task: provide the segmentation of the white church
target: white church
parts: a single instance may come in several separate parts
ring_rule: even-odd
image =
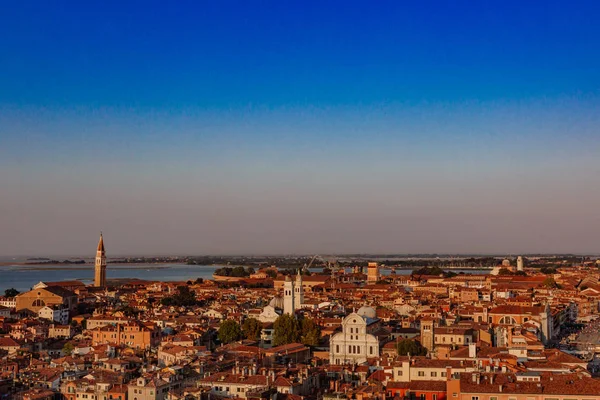
[[[283,297],[276,297],[271,300],[268,306],[264,307],[262,312],[258,315],[258,320],[262,322],[274,322],[282,313],[286,314],[295,315],[296,310],[299,310],[304,302],[303,282],[301,274],[299,270],[294,282],[289,276],[286,276],[284,284],[284,290]]]
[[[373,333],[377,331],[380,327],[380,321],[376,315],[376,311],[371,307],[363,306],[357,311],[346,316],[342,322],[342,332],[335,333],[330,341],[330,364],[340,365],[343,364],[361,364],[367,361],[367,358],[379,357],[379,339]]]

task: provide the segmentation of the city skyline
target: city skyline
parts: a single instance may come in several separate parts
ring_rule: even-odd
[[[506,2],[499,6],[466,3],[400,4],[385,1],[370,9],[355,3],[264,3],[261,8],[246,3],[159,5],[147,8],[135,3],[67,4],[11,4],[0,16],[0,34],[7,39],[0,62],[0,223],[0,256],[90,255],[100,229],[105,232],[112,255],[437,253],[462,254],[598,253],[599,154],[600,56],[596,50],[600,29],[595,23],[599,8],[595,2],[579,2],[577,7],[549,1],[543,5]]]

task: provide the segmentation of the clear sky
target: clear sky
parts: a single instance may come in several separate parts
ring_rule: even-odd
[[[320,253],[365,252],[448,252],[455,253],[600,252],[600,1],[367,1],[197,1],[157,2],[145,1],[12,1],[0,6],[0,255],[94,254],[99,231],[104,231],[108,254]]]

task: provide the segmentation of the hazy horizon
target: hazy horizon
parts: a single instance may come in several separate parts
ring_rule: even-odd
[[[119,254],[417,254],[599,254],[600,240],[600,100],[599,5],[589,0],[570,6],[552,0],[542,5],[508,1],[498,5],[464,3],[402,4],[384,1],[368,8],[361,3],[265,2],[260,8],[245,2],[212,3],[115,3],[7,4],[0,16],[0,33],[5,40],[0,65],[0,256],[47,256],[65,254],[93,256],[100,230],[104,232],[108,256]]]

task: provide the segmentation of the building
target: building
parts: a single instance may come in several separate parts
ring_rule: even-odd
[[[294,315],[296,310],[300,309],[304,301],[303,286],[303,279],[299,270],[294,283],[289,276],[286,276],[285,281],[283,286],[284,290],[283,305],[283,312],[286,314]]]
[[[171,381],[165,380],[159,377],[148,377],[144,376],[136,379],[134,383],[128,384],[127,399],[148,400],[163,400],[167,399],[169,390],[180,387],[181,383],[177,381]]]
[[[304,303],[303,280],[302,276],[299,269],[297,276],[296,277],[294,288],[294,309],[297,310],[301,308],[302,308],[302,304]]]
[[[97,249],[95,261],[95,273],[94,286],[99,287],[106,287],[106,257],[105,250],[102,233],[101,232]]]
[[[234,374],[226,372],[219,372],[203,378],[198,381],[199,386],[210,388],[210,395],[220,396],[218,398],[226,397],[245,398],[249,398],[250,393],[267,389],[270,383],[274,383],[274,378],[267,375],[258,375]],[[130,393],[130,399],[132,398]]]
[[[72,337],[74,332],[72,327],[69,325],[58,325],[52,324],[49,328],[48,337],[51,338],[70,338]]]
[[[35,289],[27,292],[22,293],[16,296],[16,311],[28,311],[33,314],[38,315],[38,312],[43,308],[47,306],[63,306],[66,308],[73,314],[77,306],[77,295],[74,293],[61,287],[55,286],[50,286],[48,287]]]
[[[109,325],[91,330],[92,336],[92,341],[93,345],[105,344],[120,345],[124,345],[132,348],[141,349],[157,346],[160,342],[161,336],[160,329],[155,325],[151,324],[145,325],[141,323],[132,322],[125,324],[118,324],[115,326]]]
[[[421,335],[421,343],[429,352],[433,352],[435,344],[434,340],[435,336],[434,330],[436,324],[434,318],[425,318],[421,319],[420,323]]]
[[[578,374],[560,374],[544,375],[537,373],[506,374],[474,373],[461,373],[459,379],[451,379],[447,381],[447,398],[459,400],[559,400],[576,399],[580,400],[597,399],[600,388],[600,381]]]
[[[517,261],[517,271],[523,271],[524,269],[524,261],[522,256],[518,256]]]
[[[38,312],[38,317],[44,319],[64,325],[68,324],[69,316],[69,309],[63,305],[54,305],[52,306],[45,306],[41,308]]]
[[[376,316],[376,312],[373,308],[365,306],[345,317],[342,323],[342,332],[339,332],[332,336],[330,343],[330,364],[360,364],[366,362],[368,358],[379,357],[379,340],[373,333],[380,328],[380,321]]]
[[[294,315],[295,299],[294,300],[295,295],[294,290],[294,283],[288,275],[286,278],[284,285],[284,291],[283,310],[285,314]]]
[[[2,306],[11,309],[16,308],[16,298],[14,297],[8,297],[0,296],[0,306]]]
[[[469,344],[474,342],[475,336],[475,331],[471,328],[466,328],[453,326],[451,327],[439,327],[435,329],[434,341],[434,345],[448,345],[448,344],[461,346]]]
[[[512,326],[519,325],[523,325],[528,322],[538,324],[540,331],[540,339],[544,344],[554,337],[553,317],[548,304],[544,306],[534,306],[528,307],[509,305],[500,305],[491,309],[488,314],[489,322],[498,325],[507,325]]]
[[[379,266],[376,262],[370,262],[368,263],[367,272],[368,270],[367,277],[367,284],[373,284],[377,283],[380,279]]]

